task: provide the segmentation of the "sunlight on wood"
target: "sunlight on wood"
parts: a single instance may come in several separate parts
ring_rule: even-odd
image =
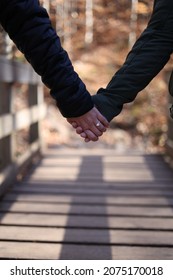
[[[142,157],[136,156],[130,157],[127,159],[124,157],[118,157],[118,156],[114,158],[105,157],[103,161],[104,165],[104,173],[103,177],[105,181],[129,181],[127,182],[134,181],[154,181],[154,178],[149,166],[145,163],[145,159]]]

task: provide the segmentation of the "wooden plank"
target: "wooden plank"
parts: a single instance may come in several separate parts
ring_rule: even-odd
[[[50,242],[62,242],[65,234],[65,229],[61,228],[60,229],[50,228],[30,227],[5,226],[1,226],[0,229],[0,240],[5,241],[9,240],[16,241],[14,240],[23,241],[32,241],[37,242],[35,241]]]
[[[106,189],[107,188],[100,188],[94,189],[84,188],[81,182],[81,187],[76,188],[75,181],[74,182],[73,188],[67,188],[67,186],[63,185],[63,181],[61,185],[57,189],[56,184],[52,187],[51,183],[50,186],[46,188],[45,185],[46,187],[45,181],[43,181],[44,187],[41,186],[41,184],[37,185],[38,184],[33,184],[28,187],[24,185],[20,186],[16,185],[13,189],[13,193],[23,193],[38,194],[36,193],[49,194],[60,195],[64,194],[73,195],[91,195],[89,196],[98,195],[102,196],[100,195],[106,196],[104,195],[115,196],[130,196],[134,197],[139,196],[146,196],[163,197],[163,195],[166,197],[173,197],[173,192],[172,188],[171,190],[165,188],[165,190],[159,189],[136,189],[132,190],[128,189],[119,189],[114,188],[114,189],[110,188]]]
[[[140,184],[141,180],[145,176],[145,179],[142,180],[142,182],[146,182],[147,185],[150,181],[150,180],[154,180],[153,176],[148,178],[146,174],[141,174],[134,176],[133,175],[125,177],[122,180],[122,175],[119,174],[115,175],[106,174],[103,176],[99,174],[91,174],[90,178],[86,173],[86,175],[82,174],[84,175],[80,176],[80,182],[88,180],[88,182],[96,182],[103,181],[109,183],[107,184],[114,182],[114,184],[118,184],[120,182],[124,183],[127,182],[135,182],[139,184]],[[57,173],[51,174],[47,173],[37,174],[34,173],[25,179],[29,178],[30,179],[32,183],[42,182],[42,183],[51,181],[52,182],[58,181],[79,180],[78,175],[79,173],[79,169],[78,171],[77,167],[75,173],[71,173],[68,169],[62,173],[58,172],[57,168]],[[168,176],[170,177],[163,178],[163,177],[158,180],[163,183],[162,184],[166,186],[167,184],[171,185],[172,181],[172,176]]]
[[[84,206],[78,205],[70,205],[70,203],[57,205],[37,203],[38,204],[28,203],[22,203],[17,202],[13,203],[7,202],[2,202],[0,206],[0,211],[13,212],[37,213],[65,214],[70,213],[68,214],[85,215],[116,215],[139,216],[153,216],[157,217],[161,216],[166,217],[173,217],[173,212],[171,207],[145,207],[113,206],[106,205],[106,204],[102,206],[97,205],[95,206],[82,205]]]
[[[172,260],[173,256],[173,248],[169,248],[165,247],[161,248],[157,247],[156,248],[148,247],[143,247],[135,246],[137,247],[114,246],[110,246],[80,245],[62,244],[64,245],[54,243],[52,244],[45,243],[41,244],[42,243],[18,242],[0,242],[0,259],[8,258],[9,259],[26,259],[39,260],[43,259],[56,260],[103,260],[159,260]]]
[[[40,78],[35,72],[29,64],[18,62],[13,60],[13,61],[1,56],[0,59],[0,81],[9,83],[13,82],[26,83],[33,84],[37,84],[41,82]]]
[[[7,187],[8,184],[8,187],[13,180],[14,180],[15,176],[15,166],[12,164],[8,166],[0,172],[0,196],[4,193]]]
[[[165,247],[167,248],[161,247],[163,248],[155,247],[137,247],[139,246],[131,247],[126,247],[124,246],[120,247],[116,246],[118,247],[113,246],[111,249],[112,253],[112,259],[115,260],[159,260],[172,260],[173,258],[173,248]]]
[[[0,242],[0,259],[8,258],[9,259],[24,259],[39,260],[43,259],[54,260],[91,260],[132,260],[136,259],[141,260],[173,260],[173,249],[166,247],[159,248],[159,247],[143,247],[135,246],[137,247],[114,246],[102,246],[86,245],[56,244],[36,243],[24,242]],[[25,248],[25,250],[22,249]]]
[[[74,183],[77,188],[83,187],[82,188],[88,187],[86,188],[88,189],[89,188],[93,189],[97,188],[102,189],[106,188],[107,189],[125,189],[123,190],[131,189],[135,190],[142,189],[154,189],[173,190],[172,181],[164,182],[166,181],[158,182],[149,182],[151,183],[139,181],[141,182],[131,182],[111,181],[107,182],[100,179],[95,181],[96,180],[86,180],[86,178],[80,177],[81,178],[74,181],[75,180],[48,180],[50,181],[44,180],[44,182],[40,176],[40,180],[32,181],[30,176],[28,174],[28,178],[25,177],[25,179],[22,183],[23,187],[33,187],[31,186],[38,187],[47,188],[47,184],[50,187],[57,187],[55,188],[62,186],[74,188]]]
[[[141,247],[137,246],[133,247],[129,246],[130,247],[122,246],[100,246],[89,245],[91,246],[83,245],[70,245],[63,244],[60,257],[58,258],[61,260],[116,260],[172,260],[173,258],[173,248],[161,247],[163,248],[155,247]]]
[[[148,183],[154,181],[154,180],[160,182],[172,182],[172,172],[168,171],[162,171],[160,170],[158,171],[157,180],[154,177],[153,171],[149,169],[143,170],[141,170],[139,166],[138,168],[140,169],[124,168],[113,168],[111,171],[110,168],[101,167],[98,169],[89,170],[88,165],[85,165],[85,171],[82,170],[82,174],[79,173],[79,170],[80,166],[69,167],[59,166],[60,167],[52,166],[51,168],[45,167],[41,167],[35,170],[35,172],[31,175],[30,180],[34,181],[42,179],[49,180],[62,179],[71,178],[70,175],[72,175],[77,170],[77,175],[81,174],[80,175],[80,179],[94,180],[94,181],[102,179],[102,181],[110,182],[113,181],[118,182],[116,181],[127,182],[140,182],[142,177],[142,181]],[[47,172],[44,171],[46,170]]]
[[[105,206],[105,204],[108,205],[117,205],[124,206],[122,205],[133,206],[148,206],[152,207],[157,206],[161,207],[164,206],[173,206],[173,198],[157,197],[151,197],[153,198],[147,197],[148,198],[139,196],[134,198],[135,197],[113,196],[115,197],[109,196],[104,196],[106,197],[98,196],[92,196],[89,198],[81,195],[77,196],[67,195],[46,195],[39,193],[41,194],[20,194],[8,193],[2,200],[2,201],[7,202],[15,202],[13,201],[20,202],[42,203],[52,203],[50,204],[58,203],[62,203],[85,204],[92,205],[92,204],[96,205],[97,204]]]
[[[0,133],[0,139],[7,136],[11,134],[12,131],[15,131],[26,128],[26,127],[31,125],[31,124],[43,119],[45,117],[46,111],[46,106],[43,102],[43,104],[33,106],[29,108],[27,108],[15,113],[16,114],[8,114],[0,116],[0,128],[1,126]]]
[[[1,242],[0,240],[0,259],[6,258],[11,259],[36,259],[34,260],[41,259],[59,259],[61,252],[61,245],[59,244],[50,244],[46,243],[42,244],[38,243],[30,243],[24,242],[26,243],[20,242]]]
[[[27,214],[19,213],[21,214],[10,213],[6,213],[4,216],[1,212],[0,217],[1,225],[35,226],[50,227],[64,227],[69,228],[73,227],[82,228],[88,228],[93,229],[91,228],[114,229],[139,229],[143,230],[147,229],[158,230],[168,230],[173,231],[173,218],[167,218],[166,219],[160,218],[145,218],[127,217],[95,216],[94,215],[90,216],[63,215],[37,214],[33,214],[29,213]]]
[[[16,159],[15,163],[13,163],[9,165],[4,169],[1,171],[0,176],[0,196],[5,192],[10,185],[16,181],[16,175],[19,171],[22,166],[31,160],[34,155],[38,152],[40,148],[39,143],[37,140],[30,145],[30,149],[28,150],[19,157]]]
[[[141,245],[152,246],[173,246],[173,232],[169,232],[165,231],[164,232],[156,231],[146,231],[138,230],[140,231],[118,230],[103,230],[77,229],[73,229],[67,230],[63,228],[48,228],[32,227],[0,226],[0,240],[5,241],[9,240],[13,241],[17,240],[24,241],[31,241],[38,242],[36,241],[49,242],[56,242],[60,243],[62,242],[69,243],[84,244],[88,244],[119,245],[133,245],[137,246]]]

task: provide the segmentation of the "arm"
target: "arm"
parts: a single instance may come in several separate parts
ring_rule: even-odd
[[[24,54],[26,58],[36,71],[41,76],[44,83],[51,91],[51,95],[56,101],[58,107],[64,117],[78,117],[90,111],[93,107],[92,99],[85,86],[74,70],[70,60],[66,52],[62,47],[58,36],[52,27],[46,10],[40,6],[38,0],[0,0],[0,22],[6,31],[17,46],[20,51]]]
[[[151,80],[155,77],[168,61],[173,51],[173,0],[155,0],[153,12],[147,27],[136,42],[127,57],[123,65],[111,80],[106,89],[101,88],[93,99],[97,107],[106,118],[110,121],[114,116],[118,115],[121,111],[124,103],[127,103],[133,101],[138,93],[148,85]]]

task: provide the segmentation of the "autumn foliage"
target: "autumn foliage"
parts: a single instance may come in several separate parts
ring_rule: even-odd
[[[152,12],[153,1],[149,0],[85,0],[46,0],[42,0],[41,3],[45,6],[49,13],[53,25],[61,39],[62,44],[68,52],[76,70],[86,84],[89,91],[93,94],[101,87],[106,86],[112,76],[122,65],[131,45],[145,28]],[[168,93],[166,79],[166,74],[171,68],[171,61],[167,67],[167,71],[163,70],[150,84],[143,92],[139,94],[134,103],[126,106],[121,115],[114,119],[111,125],[114,128],[122,128],[128,131],[133,137],[142,136],[148,147],[164,147],[166,138],[168,107]],[[24,59],[14,45],[10,49],[12,58],[20,60]],[[5,53],[6,39],[4,33],[1,33],[0,44],[1,55]],[[86,32],[90,32],[90,40],[87,41]],[[91,17],[88,21],[86,17]],[[90,12],[86,10],[90,8]]]

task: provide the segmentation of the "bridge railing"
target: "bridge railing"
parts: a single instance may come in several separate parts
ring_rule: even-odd
[[[44,102],[43,89],[40,79],[36,73],[32,69],[29,65],[9,60],[3,57],[0,57],[0,194],[1,196],[15,179],[21,168],[30,162],[36,154],[41,152],[44,145],[41,130],[42,122],[46,114],[46,106]]]

